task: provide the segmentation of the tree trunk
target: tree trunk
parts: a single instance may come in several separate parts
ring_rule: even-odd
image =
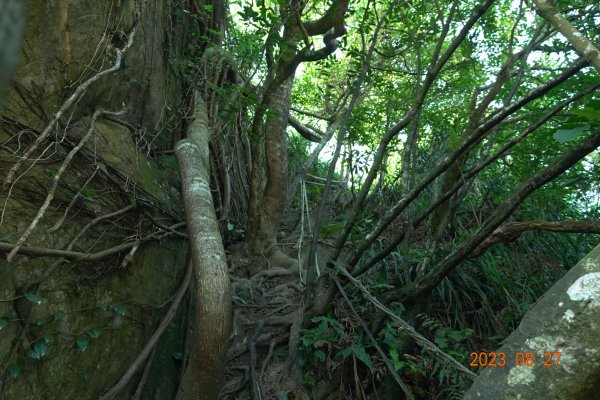
[[[227,343],[231,322],[231,298],[230,285],[226,260],[210,189],[209,180],[209,132],[207,120],[206,105],[200,95],[196,93],[195,118],[188,130],[188,139],[181,140],[176,146],[176,153],[180,169],[184,204],[197,290],[195,328],[191,357],[183,378],[177,399],[200,399],[213,400],[217,398],[223,381]]]
[[[600,50],[580,32],[546,0],[533,0],[535,11],[552,25],[556,29],[565,36],[577,51],[581,55],[600,73]]]
[[[267,253],[276,246],[276,235],[279,224],[283,216],[287,194],[287,137],[285,131],[287,127],[293,79],[293,74],[277,86],[273,87],[265,94],[263,103],[255,118],[253,130],[254,137],[251,138],[252,148],[252,170],[246,240],[247,250],[252,254]],[[266,119],[263,129],[262,119],[266,113]]]
[[[246,238],[246,251],[253,255],[267,255],[291,266],[288,259],[277,249],[276,233],[285,209],[287,193],[287,167],[286,128],[288,124],[292,85],[297,67],[303,62],[320,60],[330,55],[337,47],[337,39],[346,33],[343,23],[349,0],[334,0],[322,17],[312,21],[303,22],[300,17],[304,6],[301,2],[293,0],[290,9],[297,7],[294,15],[283,15],[281,19],[286,21],[279,46],[281,50],[276,62],[272,59],[273,51],[272,44],[267,43],[267,63],[273,72],[267,79],[262,100],[254,117],[252,128],[252,167]],[[323,35],[324,47],[313,51],[308,46],[298,52],[296,49],[301,40],[313,35]]]

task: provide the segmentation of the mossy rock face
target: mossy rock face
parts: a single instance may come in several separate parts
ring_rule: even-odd
[[[13,153],[20,146],[28,146],[77,87],[96,73],[113,65],[115,57],[114,47],[122,47],[125,36],[136,26],[136,36],[118,72],[95,81],[54,128],[41,162],[25,164],[15,185],[0,196],[5,211],[0,226],[0,240],[15,244],[37,214],[64,159],[88,129],[92,113],[99,107],[111,111],[126,110],[118,119],[98,118],[93,135],[69,164],[42,219],[27,240],[25,245],[64,250],[90,221],[135,203],[135,209],[92,226],[77,242],[72,251],[94,253],[157,230],[144,215],[149,214],[167,225],[183,218],[176,162],[172,156],[162,156],[159,160],[149,156],[153,151],[169,149],[175,140],[173,128],[177,123],[177,111],[182,103],[182,77],[174,72],[170,60],[181,58],[183,33],[187,27],[179,2],[102,1],[76,0],[54,1],[30,0],[20,62],[14,75],[15,87],[5,98],[0,125],[0,142],[8,144],[0,150],[0,170],[7,171],[16,160]],[[125,266],[122,262],[128,251],[94,262],[67,261],[48,273],[57,258],[18,255],[9,263],[0,256],[0,300],[0,315],[7,322],[0,330],[0,373],[7,373],[0,381],[0,393],[7,399],[95,399],[114,384],[136,358],[169,306],[169,300],[180,285],[187,259],[187,244],[183,238],[173,236],[142,243]],[[172,399],[179,376],[179,362],[172,354],[184,351],[184,305],[161,340],[153,364],[144,398]],[[127,400],[138,382],[136,378],[119,396]],[[26,324],[26,334],[19,338]]]

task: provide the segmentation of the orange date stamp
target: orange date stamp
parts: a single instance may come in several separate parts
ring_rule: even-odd
[[[504,352],[471,352],[469,356],[471,361],[470,361],[469,366],[474,367],[504,367],[509,364],[521,367],[532,367],[537,363],[534,352],[520,352],[520,351],[515,354],[513,359],[511,361]],[[557,367],[559,364],[561,352],[544,352],[542,356],[544,367]]]

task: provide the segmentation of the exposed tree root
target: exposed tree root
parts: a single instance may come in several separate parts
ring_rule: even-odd
[[[59,182],[70,163],[73,158],[91,136],[95,129],[96,120],[102,115],[107,114],[120,115],[123,111],[116,113],[107,112],[102,109],[97,109],[94,113],[91,119],[90,126],[87,132],[76,146],[69,152],[53,179],[52,184],[49,189],[45,200],[44,201],[37,214],[18,240],[13,248],[6,257],[8,262],[10,262],[28,238],[44,215],[53,198]]]
[[[114,73],[120,70],[122,66],[121,64],[123,55],[132,45],[137,26],[135,24],[129,35],[126,45],[121,49],[116,49],[116,55],[114,64],[109,68],[99,72],[80,85],[66,101],[62,105],[48,124],[32,145],[28,148],[20,158],[13,166],[8,173],[4,181],[0,192],[4,191],[9,184],[11,184],[20,167],[29,159],[38,148],[50,135],[54,127],[63,115],[80,97],[90,86],[103,77]]]
[[[145,384],[147,380],[150,369],[156,353],[156,346],[155,346],[152,351],[151,355],[150,356],[146,362],[143,373],[137,388],[132,398],[132,400],[139,400],[141,399],[141,395],[145,386]]]
[[[249,376],[251,388],[251,395],[253,400],[260,400],[264,398],[263,395],[264,392],[259,378],[256,374],[256,365],[257,361],[256,350],[256,341],[266,322],[262,319],[257,322],[254,330],[252,335],[248,341],[248,349],[250,354],[249,367]]]
[[[100,400],[111,400],[122,390],[148,357],[155,347],[158,341],[174,317],[183,297],[189,286],[191,281],[193,266],[191,260],[188,264],[184,278],[170,307],[156,330],[138,356],[125,373],[114,386],[107,391],[104,395],[100,397]]]
[[[19,254],[26,255],[44,257],[42,256],[57,257],[79,261],[97,261],[107,257],[133,248],[139,241],[135,241],[121,244],[95,253],[78,252],[67,250],[63,250],[30,246],[24,246],[19,248]],[[167,236],[171,235],[171,231],[164,233],[150,234],[138,240],[142,242],[152,240],[157,240]],[[0,253],[4,253],[12,251],[16,245],[2,242],[0,245]],[[170,228],[174,230],[185,225],[185,222],[173,224]]]

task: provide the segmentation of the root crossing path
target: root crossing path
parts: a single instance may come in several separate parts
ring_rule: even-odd
[[[227,359],[226,382],[220,399],[250,399],[255,400],[285,398],[302,399],[304,393],[301,387],[302,378],[298,362],[298,341],[302,322],[304,287],[299,266],[303,263],[297,259],[288,258],[286,263],[281,254],[273,259],[251,260],[234,250],[228,254],[228,260],[233,292],[233,322]],[[290,253],[299,251],[291,246],[286,249],[284,244],[284,251]]]

